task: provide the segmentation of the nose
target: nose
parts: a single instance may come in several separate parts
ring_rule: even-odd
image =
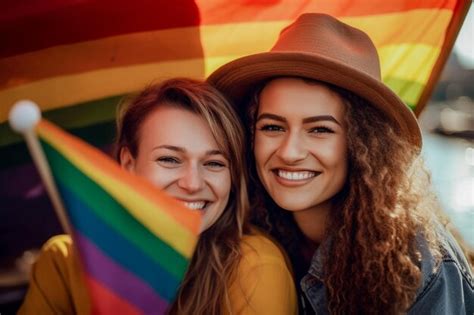
[[[305,159],[307,156],[308,151],[305,146],[304,141],[298,133],[289,133],[285,138],[281,144],[277,151],[277,156],[283,161],[288,164],[294,164]]]
[[[204,180],[201,171],[197,165],[189,165],[184,171],[184,172],[178,181],[178,186],[189,193],[194,193],[200,191],[204,186]]]

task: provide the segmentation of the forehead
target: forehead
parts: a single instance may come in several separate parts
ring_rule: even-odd
[[[198,153],[210,150],[217,150],[218,146],[207,122],[200,116],[188,110],[182,108],[164,105],[165,106],[158,106],[155,110],[151,112],[141,125],[138,139],[140,147],[155,147],[161,145],[169,145],[178,146],[183,148],[190,152],[194,152]]]
[[[259,102],[259,113],[268,112],[286,117],[309,117],[317,115],[332,115],[339,119],[344,115],[345,107],[342,97],[325,85],[317,82],[307,82],[301,79],[295,78],[279,78],[271,81],[265,86],[260,95]]]

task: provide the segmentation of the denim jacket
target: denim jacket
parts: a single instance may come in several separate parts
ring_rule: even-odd
[[[454,239],[449,232],[442,228],[440,232],[442,260],[437,263],[429,251],[425,240],[421,234],[417,235],[416,242],[422,257],[420,265],[422,273],[422,281],[414,302],[408,310],[407,314],[444,314],[448,315],[467,314],[474,315],[474,280],[472,271],[465,257]],[[311,307],[316,314],[329,314],[326,301],[326,290],[320,279],[323,279],[322,252],[318,249],[313,256],[308,273],[302,278],[300,283],[302,291],[311,305],[306,305],[306,308]]]

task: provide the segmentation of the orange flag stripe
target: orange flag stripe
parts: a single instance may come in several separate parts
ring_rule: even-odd
[[[193,59],[162,62],[106,69],[101,69],[84,73],[49,78],[0,91],[0,99],[2,103],[0,107],[0,123],[7,120],[9,110],[16,100],[27,98],[34,100],[42,110],[50,110],[65,107],[79,103],[105,98],[110,96],[123,95],[140,89],[150,82],[162,80],[178,76],[202,78],[204,69],[204,59]]]
[[[207,56],[243,55],[269,49],[283,27],[292,21],[281,21],[205,26],[201,29],[194,27],[136,33],[105,38],[98,40],[54,47],[7,58],[0,59],[0,90],[3,90],[47,78],[96,70],[151,63],[160,61],[194,59],[203,57],[203,47]],[[406,12],[368,16],[343,18],[344,21],[369,33],[376,46],[404,43],[413,43],[440,46],[443,40],[444,33],[452,15],[452,11],[425,9]],[[229,32],[236,37],[240,40],[224,44],[229,37]],[[388,25],[385,27],[376,27],[380,25]],[[178,42],[175,38],[182,38]]]
[[[168,30],[135,33],[66,45],[57,46],[37,51],[0,59],[0,90],[25,84],[47,78],[79,73],[102,69],[141,64],[202,58],[203,52],[201,44],[199,27],[187,27]]]
[[[362,16],[402,12],[419,9],[443,9],[454,10],[458,1],[456,0],[412,0],[408,1],[404,0],[376,1],[311,1],[299,0],[263,1],[238,1],[216,0],[197,0],[196,2],[199,8],[201,17],[201,24],[220,24],[240,22],[249,22],[257,19],[260,21],[267,21],[287,19],[293,19],[304,12],[319,12],[341,17],[356,16]]]

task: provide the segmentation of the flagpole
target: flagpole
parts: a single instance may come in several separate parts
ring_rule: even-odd
[[[37,105],[33,102],[25,100],[21,100],[14,104],[9,114],[9,121],[12,129],[20,133],[24,136],[26,143],[35,165],[45,186],[47,192],[53,205],[53,207],[62,227],[66,233],[72,235],[72,230],[61,199],[54,181],[50,168],[35,131],[35,127],[41,118],[41,114]]]

